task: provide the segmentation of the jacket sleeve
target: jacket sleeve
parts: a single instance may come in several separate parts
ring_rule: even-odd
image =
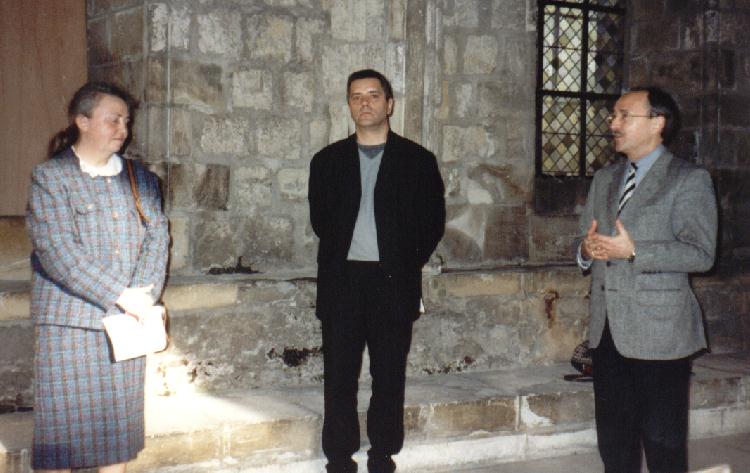
[[[61,179],[43,168],[38,167],[33,170],[29,202],[27,212],[27,226],[35,254],[45,273],[57,284],[79,297],[89,301],[107,310],[115,306],[116,301],[124,289],[128,287],[130,275],[120,274],[109,267],[103,266],[100,261],[88,254],[82,246],[75,223],[73,211],[66,199],[67,194]]]
[[[691,273],[708,271],[714,264],[718,222],[716,200],[709,172],[703,169],[692,169],[680,182],[671,212],[671,222],[674,239],[661,241],[635,241],[636,255],[634,262],[636,270],[643,272],[678,272]]]
[[[155,300],[159,300],[163,287],[165,278],[168,253],[169,236],[167,219],[162,210],[161,195],[157,177],[150,172],[143,170],[139,182],[139,192],[144,209],[151,209],[149,217],[150,221],[145,226],[145,236],[141,244],[141,248],[131,283],[131,287],[147,286],[153,284],[152,294]]]
[[[308,199],[311,224],[314,232],[319,239],[323,240],[327,231],[331,228],[330,223],[328,203],[327,188],[325,185],[326,180],[324,176],[323,162],[324,156],[319,152],[312,158],[310,166],[310,173],[308,185]]]
[[[578,236],[574,239],[572,249],[577,265],[584,271],[590,269],[594,260],[584,260],[581,254],[581,246],[594,219],[594,207],[596,196],[597,176],[595,176],[591,183],[584,208],[579,220]]]
[[[417,204],[416,212],[419,222],[418,226],[419,234],[417,253],[417,261],[420,267],[425,266],[444,234],[446,215],[443,181],[435,157],[432,153],[427,153],[418,180],[418,187],[416,196]]]

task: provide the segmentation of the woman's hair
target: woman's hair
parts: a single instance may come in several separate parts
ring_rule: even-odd
[[[137,104],[135,100],[128,92],[114,84],[105,82],[89,82],[76,91],[68,106],[68,126],[54,135],[48,145],[48,157],[51,158],[72,145],[79,139],[79,130],[75,122],[77,116],[82,115],[90,118],[93,110],[103,95],[108,95],[118,97],[125,102],[131,115]]]

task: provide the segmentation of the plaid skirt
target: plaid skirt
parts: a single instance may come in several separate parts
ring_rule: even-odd
[[[111,359],[109,344],[105,331],[51,325],[36,325],[35,390],[33,456],[33,469],[60,469],[102,466],[126,462],[135,458],[144,445],[144,389],[145,357],[115,363]]]

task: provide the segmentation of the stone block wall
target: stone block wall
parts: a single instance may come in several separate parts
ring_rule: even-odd
[[[318,149],[353,132],[344,97],[347,73],[366,66],[382,70],[392,81],[397,101],[391,127],[436,152],[447,188],[448,222],[446,236],[435,256],[436,263],[455,268],[569,261],[569,242],[575,230],[572,216],[560,217],[559,227],[546,226],[533,214],[534,122],[535,19],[536,5],[528,0],[373,0],[203,1],[89,0],[89,66],[92,79],[109,79],[122,83],[142,101],[129,153],[146,161],[162,177],[173,239],[171,274],[202,274],[212,269],[221,271],[254,270],[265,272],[313,268],[317,242],[309,225],[306,196],[309,160]]]
[[[315,151],[351,132],[345,98],[347,72],[364,67],[376,67],[392,79],[398,102],[404,97],[405,0],[360,2],[307,0],[293,1],[89,1],[90,71],[92,78],[120,81],[142,101],[129,153],[149,162],[162,179],[173,238],[171,265],[172,274],[206,273],[209,269],[271,271],[313,267],[316,243],[309,224],[306,198],[309,161]],[[394,128],[401,128],[404,110],[399,105],[393,118]]]
[[[148,390],[153,394],[169,395],[186,391],[221,391],[259,387],[322,382],[321,327],[314,314],[315,283],[305,276],[276,280],[253,277],[247,279],[222,278],[222,282],[173,285],[167,291],[165,301],[171,309],[170,332],[172,343],[169,350],[150,359]],[[558,269],[553,271],[460,272],[426,275],[424,286],[426,312],[414,326],[414,336],[407,369],[409,377],[463,371],[476,371],[546,364],[568,360],[573,349],[585,336],[589,280],[575,270]],[[368,359],[366,354],[361,376],[368,378]]]
[[[313,268],[317,242],[309,226],[306,197],[309,159],[322,147],[353,132],[345,100],[345,79],[350,71],[367,66],[382,70],[393,82],[396,98],[392,127],[436,152],[446,186],[448,217],[446,233],[433,261],[449,269],[570,262],[570,242],[576,231],[576,216],[589,181],[552,182],[534,179],[534,119],[537,5],[533,0],[284,0],[236,0],[191,2],[184,0],[88,0],[90,77],[111,79],[125,84],[142,101],[130,153],[147,161],[163,179],[167,209],[172,223],[172,274],[202,274],[210,270],[270,272]],[[631,0],[627,3],[628,25],[626,85],[657,83],[674,92],[684,112],[684,129],[673,149],[712,170],[722,206],[721,259],[723,268],[744,268],[750,260],[747,222],[750,211],[743,154],[748,144],[749,48],[742,34],[750,23],[750,10],[744,1],[663,0]]]
[[[555,238],[536,225],[530,207],[533,196],[534,152],[534,111],[536,48],[536,25],[527,18],[535,15],[534,5],[524,1],[458,1],[442,2],[439,10],[441,42],[438,46],[439,88],[427,97],[434,101],[425,107],[435,118],[433,126],[439,144],[441,167],[447,190],[448,218],[445,237],[439,251],[448,266],[460,266],[562,261],[570,258],[561,255],[559,249],[546,244]],[[570,230],[563,223],[561,231]]]
[[[746,184],[750,178],[747,157],[750,146],[750,42],[746,39],[750,23],[750,2],[739,0],[631,0],[627,8],[631,13],[629,44],[627,59],[630,85],[654,83],[675,94],[683,113],[683,129],[674,146],[678,153],[708,168],[713,176],[720,208],[719,270],[746,271],[750,265],[750,191]]]

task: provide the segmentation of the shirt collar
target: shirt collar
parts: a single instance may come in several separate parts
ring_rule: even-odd
[[[659,157],[666,149],[663,145],[660,144],[652,151],[642,158],[637,162],[636,181],[636,186],[642,180]]]
[[[102,176],[106,177],[119,175],[123,168],[122,158],[115,153],[110,156],[105,164],[101,166],[94,166],[83,161],[75,152],[75,148],[71,147],[72,150],[78,158],[81,171],[94,178],[97,177]]]

